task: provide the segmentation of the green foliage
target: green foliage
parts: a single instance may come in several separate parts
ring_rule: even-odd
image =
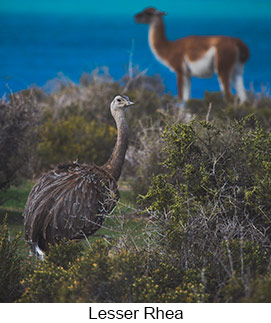
[[[58,244],[53,247],[51,247],[46,257],[46,262],[51,263],[56,266],[60,266],[66,269],[69,267],[70,263],[74,262],[75,260],[78,256],[82,252],[84,248],[82,244],[73,240],[72,241],[68,241],[62,240],[62,242]]]
[[[103,240],[98,240],[93,243],[91,248],[82,253],[78,252],[77,248],[77,244],[62,244],[51,248],[45,262],[39,262],[34,270],[23,282],[25,286],[25,291],[19,301],[22,302],[198,302],[203,301],[207,297],[204,293],[203,286],[194,279],[189,277],[191,273],[188,272],[181,276],[178,267],[173,267],[164,260],[157,261],[157,259],[150,263],[145,252],[138,252],[124,249],[120,250],[116,249],[116,244],[110,245]],[[66,259],[70,259],[69,263]]]
[[[165,128],[163,135],[163,149],[160,156],[161,164],[155,172],[159,174],[154,176],[148,192],[142,200],[149,205],[148,212],[152,215],[153,225],[147,227],[148,251],[144,250],[120,249],[101,241],[96,242],[84,253],[68,262],[63,266],[49,255],[44,265],[27,280],[26,293],[20,300],[25,301],[108,302],[202,302],[207,301],[236,302],[252,299],[263,288],[261,283],[253,285],[254,280],[261,282],[264,277],[269,274],[270,252],[269,224],[270,220],[270,135],[253,116],[249,116],[242,120],[232,122],[216,123],[195,120],[187,124],[177,123]],[[38,283],[47,279],[55,286],[54,290]],[[66,248],[60,253],[65,256]]]
[[[270,259],[270,204],[271,185],[270,178],[271,146],[270,135],[253,116],[248,116],[243,120],[221,124],[195,120],[187,124],[176,124],[166,128],[163,136],[165,143],[163,164],[166,168],[167,172],[154,177],[146,195],[142,197],[143,202],[148,204],[148,211],[156,220],[157,231],[159,235],[154,237],[159,247],[166,253],[173,255],[170,261],[175,262],[182,268],[200,269],[202,276],[201,282],[212,300],[229,301],[239,301],[243,297],[248,296],[248,287],[253,279],[267,272]]]
[[[37,151],[41,169],[45,169],[52,165],[69,160],[73,160],[78,159],[79,161],[88,163],[92,162],[100,165],[104,163],[109,157],[116,138],[116,129],[110,125],[104,124],[98,124],[94,121],[89,122],[79,115],[72,115],[66,119],[59,119],[55,121],[50,118],[40,127],[40,138]]]
[[[237,215],[238,219],[249,218],[254,221],[263,224],[271,220],[267,210],[270,210],[270,199],[271,187],[270,176],[271,148],[270,133],[266,132],[257,121],[254,130],[246,127],[253,117],[248,117],[243,121],[230,123],[220,128],[211,123],[203,121],[199,122],[193,121],[188,124],[178,124],[166,129],[163,136],[166,143],[165,153],[166,157],[163,163],[168,170],[167,174],[157,176],[153,181],[148,194],[143,198],[150,201],[150,210],[162,212],[165,210],[178,220],[185,221],[187,214],[201,214],[204,207],[207,215],[211,215],[210,207],[213,207],[212,213],[229,218]]]
[[[59,245],[51,246],[44,262],[38,261],[34,267],[29,270],[29,274],[25,276],[22,282],[24,286],[24,292],[18,302],[54,302],[61,301],[62,286],[71,280],[72,274],[70,268],[77,257],[79,257],[83,249],[82,245],[73,241],[68,242],[62,241]]]
[[[106,69],[82,75],[78,86],[67,80],[53,80],[48,86],[52,88],[49,94],[39,89],[22,91],[11,98],[14,110],[24,101],[36,107],[38,122],[32,123],[32,133],[27,130],[24,134],[32,134],[33,138],[28,150],[31,156],[32,168],[37,175],[42,171],[63,161],[78,159],[82,162],[104,163],[112,151],[116,136],[115,124],[110,114],[109,105],[115,94],[124,93],[137,103],[126,115],[130,131],[130,143],[123,174],[132,189],[131,195],[135,198],[141,193],[140,201],[148,208],[142,212],[149,215],[145,226],[143,222],[124,233],[130,216],[134,216],[134,209],[122,207],[118,211],[123,219],[114,223],[112,232],[101,228],[101,232],[114,236],[114,241],[91,239],[88,249],[84,243],[64,242],[51,247],[44,262],[31,258],[22,262],[17,252],[17,237],[10,241],[5,223],[1,232],[0,265],[0,288],[3,301],[36,302],[213,302],[270,301],[270,288],[271,238],[270,234],[271,186],[271,136],[269,131],[271,118],[270,99],[265,97],[253,98],[247,104],[226,103],[220,93],[206,93],[203,100],[190,100],[181,117],[176,98],[166,93],[159,77],[150,77],[136,71],[131,72],[118,82],[113,81]],[[4,164],[12,159],[6,154],[1,156]],[[197,115],[197,119],[190,122],[183,122],[191,119],[191,113]],[[113,220],[113,216],[105,222],[107,227]],[[24,114],[14,113],[25,121]],[[29,178],[33,172],[28,172]],[[4,170],[2,174],[9,174]]]
[[[243,299],[244,302],[266,303],[271,303],[271,279],[270,272],[268,275],[262,276],[258,276],[257,279],[252,282],[248,292],[249,296]]]
[[[12,95],[9,102],[5,102],[4,100],[0,100],[0,190],[7,188],[19,178],[27,168],[31,155],[32,144],[34,140],[35,127],[36,123],[36,115],[35,102],[26,97],[23,100],[20,96]]]
[[[46,263],[38,263],[36,267],[32,273],[21,282],[25,285],[25,290],[19,302],[23,302],[40,303],[45,302],[45,303],[57,301],[61,287],[69,278],[67,271],[65,271],[63,267],[57,266],[52,263],[44,262]]]
[[[152,261],[148,269],[148,272],[141,276],[136,278],[133,284],[133,298],[138,302],[160,302],[164,303],[171,302],[183,302],[187,303],[192,302],[202,302],[208,300],[208,294],[206,294],[196,271],[190,270],[186,270],[182,271],[180,267],[174,265],[174,262],[168,261],[169,259],[165,257],[155,256],[152,255],[150,260]]]
[[[137,104],[127,112],[126,116],[130,131],[130,147],[138,148],[140,144],[140,132],[156,122],[160,123],[161,115],[158,111],[174,106],[177,99],[170,95],[163,94],[164,87],[159,77],[150,77],[136,71],[131,75],[124,76],[122,80],[118,81],[113,80],[106,69],[98,69],[91,74],[84,73],[81,78],[81,84],[77,86],[67,79],[62,78],[50,81],[47,87],[50,91],[49,95],[40,89],[25,90],[16,94],[15,109],[19,101],[28,102],[36,107],[36,126],[32,127],[36,135],[31,137],[28,141],[31,145],[30,153],[33,173],[37,175],[61,162],[69,160],[79,160],[79,162],[102,164],[108,159],[114,147],[116,136],[116,127],[110,112],[110,104],[115,95],[125,93]],[[123,173],[130,176],[134,171],[128,162],[126,169]],[[31,178],[32,173],[28,173]]]
[[[247,300],[250,301],[250,290],[254,284],[255,279],[259,279],[269,271],[270,253],[268,249],[252,241],[240,239],[234,239],[230,241],[225,240],[221,244],[219,262],[217,262],[217,268],[215,268],[215,264],[211,262],[210,263],[206,270],[206,276],[210,281],[209,289],[213,288],[215,290],[218,281],[211,281],[211,278],[218,277],[218,272],[223,274],[223,269],[221,265],[228,269],[229,273],[224,273],[225,276],[223,277],[224,283],[218,295],[218,299],[223,302],[238,302]]]
[[[123,250],[116,253],[105,242],[97,241],[94,245],[92,250],[89,249],[85,256],[78,259],[78,265],[76,267],[76,281],[77,283],[70,286],[70,293],[69,297],[74,301],[85,302],[128,302],[132,301],[131,294],[131,285],[134,279],[134,275],[138,276],[143,274],[144,266],[144,257],[140,254]]]
[[[133,275],[141,275],[144,267],[141,267],[143,259],[140,255],[123,251],[116,253],[104,240],[97,240],[92,244],[92,248],[82,254],[78,253],[77,244],[66,245],[51,247],[49,254],[44,263],[40,263],[30,276],[24,281],[26,289],[20,300],[22,302],[102,302],[131,301],[131,282],[134,280]],[[61,257],[64,261],[65,266],[59,265],[58,255],[61,249]],[[71,260],[67,265],[67,259]],[[77,257],[70,257],[75,254]]]
[[[18,241],[21,233],[17,233],[15,237],[11,239],[8,229],[7,222],[7,218],[6,216],[0,228],[0,302],[12,302],[19,297],[23,290],[20,281],[23,276],[22,271],[22,260],[17,251]]]

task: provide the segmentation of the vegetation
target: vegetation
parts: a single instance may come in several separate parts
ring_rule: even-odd
[[[271,134],[263,129],[254,117],[250,116],[241,121],[228,122],[218,126],[212,123],[204,121],[198,122],[194,120],[187,124],[177,124],[167,128],[163,135],[165,143],[164,151],[165,157],[163,164],[167,171],[154,177],[147,193],[142,199],[148,206],[148,211],[155,220],[155,231],[160,233],[153,242],[182,270],[189,269],[195,271],[198,275],[198,283],[202,283],[210,301],[240,301],[244,297],[248,297],[251,283],[256,277],[267,274],[270,263],[270,202],[271,186],[269,165],[271,161]]]
[[[34,270],[28,279],[24,281],[25,287],[25,291],[19,301],[24,302],[135,302],[155,302],[201,301],[204,300],[203,286],[196,284],[188,283],[179,279],[175,282],[175,275],[177,275],[177,269],[158,258],[148,260],[146,252],[123,248],[119,249],[115,242],[109,243],[98,239],[87,251],[80,254],[75,242],[67,245],[62,244],[51,249],[44,263],[40,263]],[[73,260],[67,264],[67,258]],[[63,254],[65,254],[65,258],[62,263]],[[76,253],[76,259],[73,258]],[[155,260],[154,264],[151,260]]]
[[[7,188],[17,179],[22,170],[26,171],[27,163],[31,157],[31,143],[33,143],[34,134],[35,130],[33,128],[35,127],[36,121],[35,100],[26,97],[22,100],[20,96],[14,95],[9,102],[1,101],[0,99],[0,190]]]
[[[118,82],[113,81],[106,70],[81,75],[80,85],[58,80],[51,82],[52,90],[49,94],[37,88],[11,95],[8,102],[1,102],[3,117],[11,127],[0,127],[4,138],[10,138],[1,141],[0,181],[5,184],[0,187],[1,222],[0,241],[0,302],[270,302],[271,269],[271,236],[270,231],[271,211],[271,99],[258,94],[252,95],[249,102],[241,106],[236,102],[227,104],[219,93],[206,93],[203,100],[189,100],[185,113],[180,110],[174,97],[164,93],[163,85],[158,77],[148,77],[135,70]],[[129,148],[121,181],[121,201],[99,232],[103,237],[93,237],[80,243],[64,241],[56,246],[51,246],[44,262],[28,256],[28,248],[23,241],[22,234],[15,232],[22,229],[22,213],[26,198],[34,182],[33,178],[64,160],[77,160],[81,162],[103,164],[111,153],[116,136],[115,126],[109,112],[109,104],[116,94],[125,92],[138,104],[127,116],[131,131]],[[20,156],[20,165],[14,162]],[[9,218],[3,220],[7,212]],[[7,149],[10,144],[13,149]]]
[[[22,293],[23,289],[20,283],[20,281],[23,277],[24,274],[22,270],[22,258],[18,254],[17,245],[18,247],[19,232],[11,241],[9,234],[7,224],[7,219],[6,216],[0,230],[0,293],[0,302],[12,302],[16,300]]]

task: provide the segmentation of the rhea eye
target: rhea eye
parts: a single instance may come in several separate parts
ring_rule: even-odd
[[[121,102],[121,99],[117,99],[118,102]]]

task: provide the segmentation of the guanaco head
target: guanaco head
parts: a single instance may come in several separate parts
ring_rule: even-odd
[[[127,96],[123,95],[117,95],[112,101],[110,106],[112,115],[113,115],[116,113],[125,111],[129,106],[134,105],[134,101],[133,103]]]
[[[150,7],[143,10],[143,11],[135,15],[135,21],[138,23],[142,23],[151,24],[155,22],[159,18],[165,15],[166,15],[166,13],[158,10],[156,8]]]

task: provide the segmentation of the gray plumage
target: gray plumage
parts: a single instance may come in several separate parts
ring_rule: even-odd
[[[134,103],[125,96],[116,96],[111,104],[111,113],[115,120],[118,131],[118,137],[112,154],[108,161],[105,165],[100,167],[93,165],[81,165],[77,163],[68,163],[60,165],[55,169],[42,176],[30,192],[25,208],[24,217],[25,239],[31,246],[32,252],[39,255],[43,260],[43,251],[47,250],[49,244],[55,244],[64,238],[68,240],[75,239],[80,239],[93,234],[101,227],[106,215],[112,211],[116,204],[119,198],[119,194],[117,182],[120,176],[128,144],[128,128],[124,116],[126,108]]]

